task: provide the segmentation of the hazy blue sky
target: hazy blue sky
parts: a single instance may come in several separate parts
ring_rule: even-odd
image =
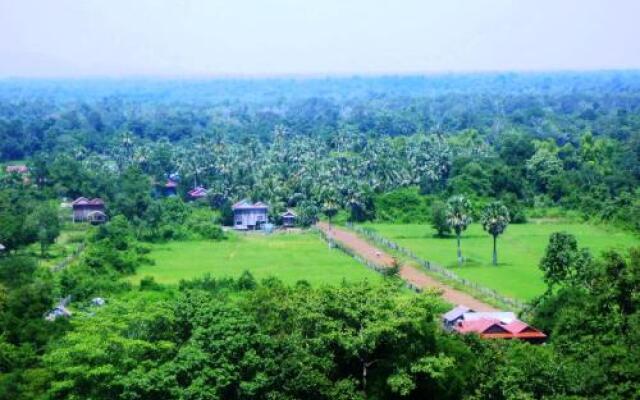
[[[412,73],[442,71],[640,68],[640,0],[438,0],[297,0],[0,0],[0,76],[175,75],[208,75],[398,73]]]

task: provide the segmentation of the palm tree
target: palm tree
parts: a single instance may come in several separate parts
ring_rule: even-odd
[[[334,201],[332,200],[328,200],[324,203],[322,211],[327,217],[329,222],[329,229],[331,229],[331,224],[332,218],[336,215],[338,211],[338,207]]]
[[[469,214],[471,210],[471,203],[467,198],[461,195],[457,195],[450,198],[447,205],[447,222],[456,233],[457,243],[457,251],[458,263],[461,265],[463,261],[461,247],[461,234],[468,226],[471,223],[472,219]]]
[[[497,265],[497,246],[496,248],[497,237],[504,232],[510,221],[509,209],[500,202],[492,202],[483,211],[481,218],[481,223],[484,230],[493,236],[493,265]]]

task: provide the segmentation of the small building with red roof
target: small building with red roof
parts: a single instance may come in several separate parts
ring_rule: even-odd
[[[93,224],[106,223],[107,217],[105,210],[105,204],[102,199],[98,198],[89,199],[85,197],[79,197],[71,203],[73,211],[73,222],[89,222]]]
[[[545,341],[547,337],[544,333],[537,329],[518,319],[513,312],[498,311],[492,312],[475,312],[464,306],[457,306],[443,316],[444,329],[462,334],[476,334],[485,339],[513,339],[524,340],[533,343],[541,343]]]
[[[535,343],[540,343],[545,341],[546,337],[544,333],[520,320],[516,319],[506,323],[497,319],[482,318],[474,320],[461,320],[454,328],[455,331],[462,334],[474,333],[485,339],[517,339]]]
[[[163,190],[164,195],[167,196],[175,196],[177,195],[177,191],[178,183],[177,181],[170,178],[169,178],[164,185]]]
[[[196,187],[188,192],[188,195],[190,199],[195,200],[206,197],[208,192],[205,188],[201,187]]]

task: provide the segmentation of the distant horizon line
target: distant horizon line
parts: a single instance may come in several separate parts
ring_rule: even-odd
[[[518,74],[522,75],[565,74],[576,74],[624,72],[640,72],[640,67],[626,68],[544,69],[536,69],[452,70],[419,71],[411,72],[350,72],[286,73],[241,73],[183,74],[146,74],[142,73],[124,74],[90,74],[68,75],[0,75],[0,81],[14,81],[39,80],[43,81],[68,80],[88,81],[95,80],[196,80],[228,80],[275,79],[302,79],[355,78],[413,77],[446,76]]]

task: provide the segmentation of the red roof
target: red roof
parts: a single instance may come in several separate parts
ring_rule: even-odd
[[[457,332],[465,334],[468,333],[477,333],[483,338],[523,339],[543,339],[547,336],[540,331],[519,320],[515,320],[507,324],[503,323],[496,319],[477,319],[479,320],[462,321],[454,328]]]
[[[7,165],[6,168],[6,172],[9,173],[27,173],[29,170],[27,166],[25,165]]]
[[[207,190],[202,187],[197,187],[188,192],[189,196],[196,198],[201,198],[206,196],[207,194]]]
[[[166,188],[176,188],[178,185],[179,184],[175,181],[170,179],[168,179],[165,185]]]

